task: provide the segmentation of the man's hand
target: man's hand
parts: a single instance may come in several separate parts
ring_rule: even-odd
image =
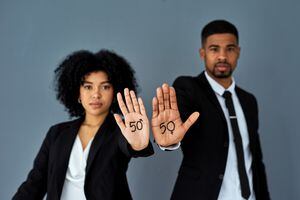
[[[185,134],[188,130],[195,122],[198,118],[200,114],[199,112],[195,112],[191,114],[187,120],[183,123],[180,117],[180,114],[178,109],[176,95],[174,87],[169,87],[165,82],[161,87],[157,88],[156,93],[156,97],[153,98],[152,103],[152,112],[153,110],[152,119],[152,130],[156,143],[163,147],[166,147],[175,144],[179,143],[183,138]]]

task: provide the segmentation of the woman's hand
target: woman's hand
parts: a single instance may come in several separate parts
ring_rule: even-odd
[[[119,114],[114,114],[115,119],[122,133],[128,142],[135,151],[139,151],[147,147],[149,143],[149,122],[142,99],[139,96],[138,100],[134,91],[129,91],[129,89],[125,87],[124,91],[125,103],[124,102],[121,93],[117,93],[117,98],[120,109],[124,117],[124,122]]]

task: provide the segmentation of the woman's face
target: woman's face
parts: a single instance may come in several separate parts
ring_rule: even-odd
[[[106,73],[102,71],[96,71],[98,72],[93,72],[88,74],[84,77],[84,81],[82,85],[80,87],[80,91],[79,98],[83,107],[85,111],[86,116],[106,116],[108,113],[113,100],[114,93],[112,84],[109,82],[108,77]]]

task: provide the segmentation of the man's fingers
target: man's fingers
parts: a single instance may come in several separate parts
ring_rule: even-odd
[[[168,84],[164,83],[162,86],[163,95],[164,107],[166,109],[170,109],[170,93]]]
[[[174,110],[178,110],[177,100],[176,95],[175,89],[172,87],[169,88],[170,92],[170,101],[171,109]]]
[[[186,131],[188,131],[188,130],[196,121],[200,115],[200,114],[199,112],[195,112],[191,114],[188,119],[184,122],[183,126]]]
[[[164,111],[164,104],[163,95],[162,88],[161,87],[157,88],[157,92],[156,90],[157,94],[158,106],[159,109],[158,109],[160,113]]]
[[[158,115],[158,102],[157,97],[153,97],[152,102],[152,118],[156,118]]]

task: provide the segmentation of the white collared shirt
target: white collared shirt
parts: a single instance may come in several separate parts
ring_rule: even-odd
[[[225,171],[221,188],[218,198],[218,200],[242,200],[243,198],[241,195],[241,189],[238,171],[236,151],[232,129],[230,122],[229,115],[227,108],[225,104],[225,100],[222,96],[225,91],[225,88],[209,76],[205,70],[205,75],[210,85],[214,91],[222,109],[227,122],[229,137],[229,143],[228,154]],[[251,166],[252,162],[252,156],[250,151],[249,138],[248,132],[247,125],[243,111],[235,90],[235,82],[233,78],[232,84],[226,90],[231,92],[234,106],[237,118],[239,130],[242,138],[244,155],[245,161],[245,166],[249,182],[251,194],[248,200],[255,200],[255,197],[253,187],[252,170]]]
[[[82,144],[78,135],[77,135],[74,143],[72,149],[70,156],[68,167],[63,187],[61,196],[61,200],[86,200],[86,198],[84,192],[84,186],[86,171],[86,167],[88,156],[93,139],[91,139],[84,150],[83,151]]]

